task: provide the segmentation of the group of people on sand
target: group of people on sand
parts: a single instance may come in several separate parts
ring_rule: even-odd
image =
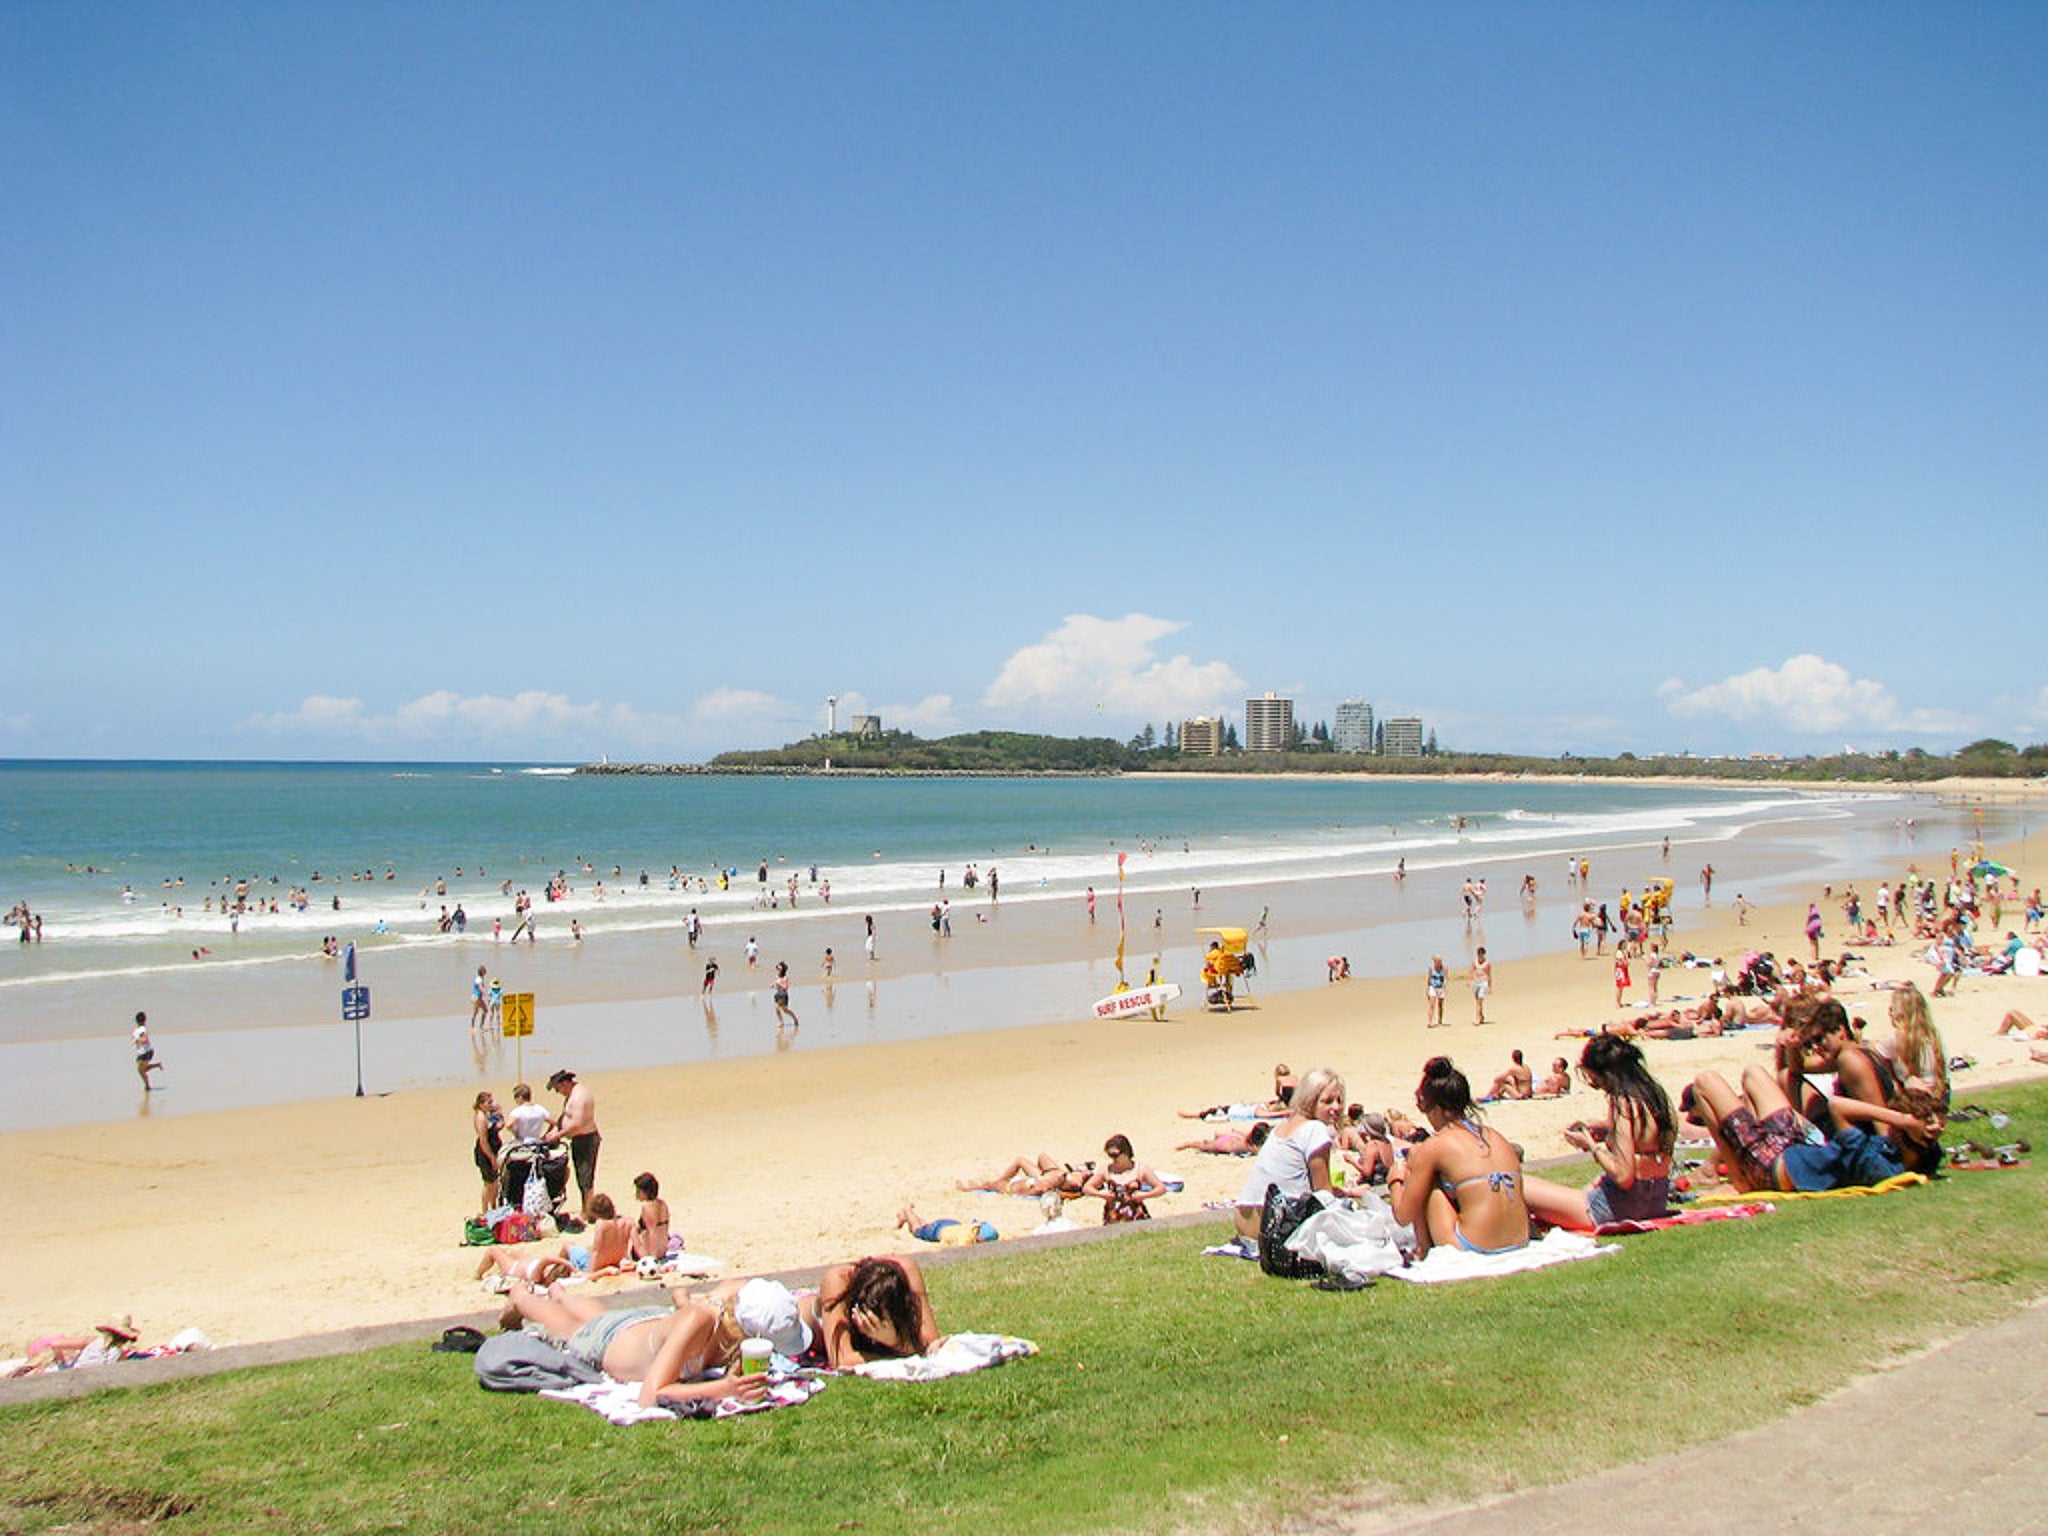
[[[563,1097],[561,1109],[553,1115],[534,1101],[531,1086],[520,1082],[513,1089],[513,1109],[503,1112],[491,1090],[478,1091],[472,1105],[473,1163],[482,1181],[479,1214],[494,1210],[505,1196],[506,1170],[517,1154],[522,1161],[563,1149],[577,1181],[583,1221],[591,1221],[598,1155],[602,1140],[597,1124],[595,1097],[574,1071],[564,1068],[551,1074],[547,1088]]]
[[[1413,1099],[1423,1127],[1393,1112],[1373,1118],[1347,1102],[1344,1080],[1334,1069],[1318,1067],[1275,1088],[1285,1113],[1184,1147],[1255,1156],[1235,1206],[1239,1243],[1248,1254],[1256,1248],[1269,1192],[1340,1199],[1351,1176],[1382,1183],[1395,1220],[1411,1229],[1416,1254],[1446,1245],[1481,1254],[1509,1253],[1529,1243],[1535,1225],[1583,1230],[1669,1215],[1673,1160],[1683,1119],[1711,1138],[1731,1183],[1739,1190],[1818,1190],[1876,1184],[1898,1173],[1938,1168],[1949,1094],[1947,1063],[1925,996],[1911,984],[1894,990],[1885,1038],[1867,1041],[1834,998],[1803,994],[1787,1004],[1773,1068],[1751,1067],[1735,1085],[1714,1071],[1700,1074],[1674,1103],[1632,1038],[1597,1032],[1584,1046],[1576,1070],[1605,1101],[1604,1114],[1567,1125],[1564,1139],[1596,1163],[1596,1178],[1581,1189],[1526,1174],[1519,1147],[1486,1121],[1466,1075],[1445,1055],[1426,1062]],[[1517,1055],[1515,1067],[1495,1081],[1492,1097],[1516,1097],[1528,1070]],[[1560,1058],[1541,1087],[1569,1090],[1570,1067]],[[1240,1105],[1194,1113],[1264,1110],[1267,1106]],[[1812,1078],[1832,1074],[1825,1092]]]

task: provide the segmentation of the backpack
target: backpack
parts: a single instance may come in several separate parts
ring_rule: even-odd
[[[1258,1246],[1260,1267],[1267,1274],[1284,1278],[1303,1278],[1324,1273],[1320,1262],[1298,1256],[1286,1247],[1286,1242],[1308,1217],[1323,1208],[1314,1194],[1288,1195],[1275,1185],[1268,1188],[1262,1209]]]

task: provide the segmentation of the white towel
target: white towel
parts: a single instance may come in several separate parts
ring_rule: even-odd
[[[868,1362],[853,1368],[853,1373],[872,1379],[899,1381],[930,1381],[983,1369],[1038,1353],[1037,1344],[1020,1338],[984,1333],[955,1333],[941,1340],[938,1346],[926,1355]]]
[[[1392,1277],[1417,1283],[1441,1283],[1519,1273],[1560,1263],[1594,1258],[1620,1251],[1620,1244],[1600,1244],[1588,1235],[1554,1228],[1543,1238],[1519,1249],[1497,1254],[1482,1254],[1447,1245],[1434,1247],[1422,1262],[1406,1268],[1387,1271]]]
[[[779,1380],[772,1383],[765,1398],[747,1404],[731,1398],[718,1398],[681,1406],[646,1407],[640,1403],[640,1383],[620,1382],[607,1376],[587,1385],[541,1391],[539,1396],[584,1406],[616,1425],[689,1417],[722,1418],[805,1402],[825,1385],[818,1379]]]

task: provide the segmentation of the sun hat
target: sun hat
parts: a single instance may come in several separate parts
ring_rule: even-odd
[[[767,1339],[778,1353],[790,1358],[801,1356],[810,1347],[812,1332],[800,1314],[795,1296],[784,1283],[764,1278],[754,1278],[744,1284],[734,1301],[733,1315],[745,1336]]]
[[[131,1315],[124,1317],[117,1322],[106,1322],[96,1326],[96,1331],[123,1342],[133,1343],[140,1337],[134,1326]]]

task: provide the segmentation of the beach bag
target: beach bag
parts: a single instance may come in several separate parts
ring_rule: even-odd
[[[501,1219],[495,1229],[494,1236],[499,1243],[519,1243],[532,1240],[535,1235],[531,1219],[522,1213],[514,1213]]]
[[[474,1246],[489,1245],[495,1241],[495,1236],[491,1225],[477,1218],[470,1218],[464,1222],[463,1245]]]
[[[1323,1209],[1313,1193],[1289,1196],[1276,1185],[1268,1187],[1262,1209],[1258,1248],[1260,1268],[1267,1274],[1284,1278],[1302,1278],[1323,1273],[1323,1265],[1311,1259],[1305,1259],[1288,1250],[1287,1240],[1308,1217]]]
[[[552,1212],[553,1206],[545,1176],[540,1166],[536,1164],[529,1173],[521,1198],[521,1209],[524,1215],[536,1221],[542,1216]]]

